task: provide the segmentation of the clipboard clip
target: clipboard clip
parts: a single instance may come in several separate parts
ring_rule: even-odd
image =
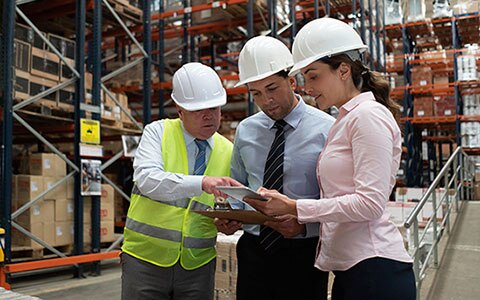
[[[232,209],[229,203],[226,198],[222,197],[215,197],[215,202],[214,206],[212,210],[230,210]]]

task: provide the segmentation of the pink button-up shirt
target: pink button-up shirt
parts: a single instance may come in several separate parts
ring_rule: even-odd
[[[322,193],[320,200],[303,199],[297,202],[298,220],[303,223],[321,222],[321,243],[318,250],[315,266],[323,271],[346,270],[363,260],[374,257],[381,257],[404,262],[412,262],[411,258],[405,250],[401,234],[389,218],[386,205],[393,187],[401,155],[401,132],[390,111],[384,106],[374,100],[374,95],[369,91],[355,97],[341,107],[336,121],[330,131],[326,145],[318,161],[317,175]]]

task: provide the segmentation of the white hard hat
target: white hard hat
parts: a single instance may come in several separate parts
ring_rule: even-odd
[[[212,68],[197,62],[185,64],[178,70],[174,74],[172,83],[173,87],[171,97],[178,106],[188,111],[194,111],[217,107],[226,104],[226,92],[217,74]]]
[[[360,53],[365,51],[368,47],[363,42],[361,38],[355,30],[347,24],[342,21],[333,18],[323,17],[325,18],[316,19],[306,24],[297,34],[294,41],[292,49],[294,64],[289,74],[291,76],[296,75],[301,69],[318,60],[325,57],[348,52],[355,50]]]
[[[292,55],[286,45],[276,38],[264,36],[258,36],[251,39],[245,44],[240,53],[238,63],[240,81],[234,86],[236,87],[255,81],[260,80],[275,74],[283,70],[288,70],[293,64]]]

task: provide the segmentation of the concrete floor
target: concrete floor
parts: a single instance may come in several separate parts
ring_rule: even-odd
[[[466,203],[458,217],[458,222],[450,240],[446,248],[444,257],[437,272],[428,300],[459,300],[480,299],[480,201],[474,201]]]
[[[457,223],[450,239],[444,248],[444,254],[438,270],[432,270],[429,274],[422,290],[422,299],[433,300],[459,300],[480,299],[480,201],[465,203],[462,210],[457,216]],[[38,297],[45,300],[82,300],[86,299],[93,300],[101,300],[120,299],[121,285],[121,271],[118,260],[102,265],[102,275],[98,277],[89,276],[83,279],[72,278],[72,271],[57,272],[53,274],[31,276],[27,278],[19,278],[14,280],[13,288],[15,292]]]
[[[39,275],[31,276],[24,278],[16,278],[12,286],[12,290],[20,294],[35,296],[45,300],[83,300],[87,299],[92,300],[101,300],[120,299],[121,291],[121,269],[118,262],[102,265],[102,272],[101,276],[90,276],[85,272],[86,278],[79,279],[73,278],[71,270]]]

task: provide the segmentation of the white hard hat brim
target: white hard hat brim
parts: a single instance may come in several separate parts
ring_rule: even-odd
[[[276,74],[284,70],[286,71],[289,69],[279,69],[281,70],[277,70],[261,74],[256,76],[250,77],[242,81],[240,81],[234,85],[235,88],[238,87],[245,85],[249,83],[264,79],[271,76]]]
[[[213,108],[220,107],[226,104],[226,93],[223,95],[211,100],[199,103],[190,103],[187,105],[181,105],[172,95],[172,100],[180,107],[188,111],[196,111]]]
[[[338,49],[335,51],[330,51],[318,54],[307,58],[299,62],[295,63],[289,73],[289,76],[294,76],[298,74],[301,70],[314,62],[328,56],[332,56],[337,55],[348,52],[348,51],[357,50],[361,53],[365,51],[368,47],[364,45],[362,46],[358,46],[346,47],[342,49]]]

